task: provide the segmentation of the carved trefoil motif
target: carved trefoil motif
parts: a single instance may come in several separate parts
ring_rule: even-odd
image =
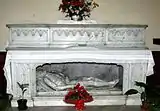
[[[112,47],[112,46],[115,47],[113,46],[118,47],[129,47],[127,46],[132,47],[144,47],[145,43],[144,38],[144,30],[146,29],[140,28],[126,28],[122,27],[120,28],[109,28],[108,31],[108,36],[107,36],[108,38],[106,44],[107,44]]]
[[[72,24],[68,25],[64,24],[54,24],[50,25],[32,25],[32,28],[28,25],[25,27],[18,26],[14,27],[10,26],[10,32],[11,36],[10,37],[9,48],[16,47],[43,47],[47,48],[64,47],[74,46],[81,45],[86,45],[100,47],[102,46],[107,48],[108,47],[145,47],[144,33],[147,26],[145,25],[121,25],[97,24],[88,24],[78,25]]]
[[[103,44],[101,45],[105,44],[105,29],[101,28],[85,28],[81,27],[83,28],[58,28],[52,29],[52,40],[53,44],[74,44],[72,45],[81,44],[91,45],[94,44]]]
[[[11,29],[11,34],[10,43],[15,44],[22,44],[20,43],[25,44],[31,44],[33,45],[35,43],[47,43],[49,38],[49,32],[48,28],[13,28],[15,29]]]

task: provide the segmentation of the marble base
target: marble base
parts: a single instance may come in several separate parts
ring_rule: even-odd
[[[64,102],[63,101],[63,97],[34,97],[33,100],[28,100],[27,106],[28,105],[29,107],[38,106],[75,106],[72,104],[67,104]],[[96,96],[94,97],[94,101],[88,103],[84,103],[88,106],[96,106],[94,105],[98,106],[111,105],[124,105],[125,103],[125,96],[123,95],[117,95],[115,96]],[[125,105],[140,105],[141,103],[140,99],[138,95],[134,96],[131,96],[128,98],[126,103],[128,103]],[[12,102],[12,106],[15,107],[17,107],[17,101],[14,99]]]
[[[18,107],[18,106],[17,102],[18,98],[14,98],[11,102],[12,107]],[[33,99],[32,101],[29,97],[27,100],[27,106],[29,107],[33,107],[34,103],[33,105]]]

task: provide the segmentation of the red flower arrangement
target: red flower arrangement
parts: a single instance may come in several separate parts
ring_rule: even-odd
[[[79,82],[73,89],[69,89],[68,93],[67,94],[66,96],[65,94],[64,102],[71,104],[75,104],[76,111],[77,110],[84,110],[85,108],[84,104],[85,102],[89,102],[93,101],[93,99],[91,95],[89,94],[83,86],[80,86]]]
[[[83,20],[83,18],[90,17],[91,13],[90,12],[95,8],[99,6],[97,3],[92,0],[62,0],[62,2],[59,7],[59,10],[64,13],[66,13],[66,17],[69,17],[67,16],[71,17],[71,20],[73,20],[73,16],[77,16],[79,17],[78,20]]]

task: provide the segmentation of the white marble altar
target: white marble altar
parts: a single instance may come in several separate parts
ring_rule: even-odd
[[[104,96],[100,95],[94,97],[94,101],[87,105],[119,105],[124,104],[124,98],[123,94],[131,88],[138,88],[134,85],[134,81],[146,82],[146,76],[153,74],[153,69],[154,63],[151,51],[145,48],[145,42],[144,33],[147,26],[145,25],[136,25],[96,24],[44,24],[11,24],[7,25],[10,29],[10,38],[8,46],[6,49],[8,50],[5,64],[4,68],[5,74],[7,81],[7,93],[13,94],[15,101],[20,95],[20,90],[18,87],[17,82],[29,84],[29,88],[25,94],[25,96],[29,101],[29,106],[40,106],[57,105],[59,106],[66,105],[63,101],[63,96],[58,97],[53,95],[49,98],[48,96],[44,97],[37,96],[36,87],[36,67],[45,63],[77,62],[87,62],[110,63],[115,63],[119,65],[123,66],[123,88],[121,92],[116,95],[112,96],[112,94]],[[127,101],[127,105],[135,105],[140,104],[138,96],[131,96]],[[16,101],[12,104],[16,106]]]

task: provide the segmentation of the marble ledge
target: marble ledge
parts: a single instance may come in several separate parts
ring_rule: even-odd
[[[72,27],[70,28],[74,27],[78,27],[76,28],[81,27],[94,28],[98,28],[98,27],[102,28],[106,28],[110,27],[115,28],[113,27],[117,28],[121,27],[130,28],[147,28],[148,26],[149,25],[135,24],[7,24],[6,27],[11,28],[17,28],[15,27],[20,28],[28,28],[33,27],[37,28],[35,27],[39,28],[37,27],[49,28],[54,27],[59,28],[57,27],[64,28],[62,27],[66,28],[65,27],[69,28]]]
[[[38,51],[44,50],[48,51],[47,50],[49,51],[52,50],[50,51],[55,50],[82,50],[80,49],[85,50],[83,49],[90,50],[148,50],[150,49],[146,47],[138,48],[134,47],[136,48],[129,48],[123,47],[125,48],[121,47],[123,48],[119,47],[118,48],[114,47],[113,48],[111,47],[86,47],[80,46],[82,47],[76,47],[73,46],[69,47],[8,47],[5,49],[6,51],[11,50],[24,50],[22,51],[27,50],[34,50],[32,51],[37,50],[35,51],[39,50]]]

